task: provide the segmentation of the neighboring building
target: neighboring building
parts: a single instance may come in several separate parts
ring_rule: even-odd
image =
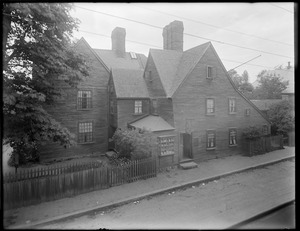
[[[294,87],[294,81],[295,71],[294,67],[290,65],[290,62],[289,61],[287,67],[281,69],[267,70],[264,74],[264,76],[277,77],[283,78],[282,79],[282,81],[287,81],[289,82],[288,86],[289,88],[289,85],[292,90]],[[259,86],[259,81],[257,80],[252,83],[252,86],[255,88]]]
[[[282,101],[282,99],[268,99],[264,100],[251,100],[252,103],[266,116],[267,116],[267,113],[270,108],[271,105],[274,104],[278,103]]]
[[[109,148],[107,138],[111,138],[116,128],[134,127],[140,129],[145,128],[151,131],[155,140],[153,150],[153,154],[158,156],[159,166],[166,166],[178,163],[187,159],[197,159],[204,160],[240,152],[243,129],[250,125],[261,126],[266,134],[270,134],[270,122],[257,107],[237,90],[211,43],[209,42],[187,50],[183,52],[183,22],[175,21],[165,27],[163,31],[163,49],[150,49],[148,59],[143,55],[125,51],[125,39],[126,31],[122,28],[116,28],[112,34],[112,50],[91,49],[83,38],[79,42],[82,47],[81,51],[87,53],[94,61],[91,76],[79,88],[82,92],[76,93],[81,98],[76,99],[76,94],[70,94],[71,100],[61,105],[53,112],[59,112],[57,118],[75,133],[80,144],[66,152],[70,153],[104,152]],[[79,109],[75,102],[82,104],[85,110]],[[61,155],[56,150],[53,155]],[[93,98],[90,103],[89,98]]]

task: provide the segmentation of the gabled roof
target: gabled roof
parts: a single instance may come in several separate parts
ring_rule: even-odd
[[[94,49],[95,53],[102,59],[105,64],[109,69],[114,68],[134,69],[144,69],[147,59],[146,55],[135,53],[137,58],[135,59],[131,58],[130,52],[125,52],[125,56],[120,58],[114,50],[96,49]]]
[[[160,131],[174,130],[175,128],[168,123],[162,118],[159,116],[148,115],[148,116],[142,118],[136,121],[129,124],[129,125],[134,127],[136,128],[145,129],[149,131],[155,132]]]
[[[274,104],[278,103],[282,101],[282,99],[267,99],[265,100],[250,100],[258,109],[262,111],[266,111],[269,110],[271,105]]]
[[[166,50],[150,49],[150,54],[152,57],[156,67],[164,89],[167,97],[172,97],[174,93],[186,77],[199,61],[211,43],[210,42],[203,44],[183,52],[172,50]]]
[[[113,68],[111,72],[115,89],[117,99],[118,98],[149,98],[147,87],[144,80],[143,75],[144,71],[142,70],[129,69],[117,68]]]

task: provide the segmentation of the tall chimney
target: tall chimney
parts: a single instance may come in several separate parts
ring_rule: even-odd
[[[172,50],[183,51],[183,29],[184,31],[183,23],[184,22],[175,20],[168,25],[164,27],[162,35],[163,35],[163,48],[167,50]]]
[[[125,29],[120,27],[116,27],[112,32],[111,36],[112,42],[112,50],[114,50],[118,56],[123,57],[125,56],[125,51],[126,53],[125,47],[125,43],[126,31]]]

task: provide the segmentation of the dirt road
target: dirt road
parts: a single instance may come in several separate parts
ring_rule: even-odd
[[[97,229],[101,228],[118,229],[217,229],[229,227],[238,220],[246,219],[260,211],[277,204],[281,200],[295,199],[295,160],[278,163],[262,168],[233,175],[205,184],[198,185],[168,193],[125,205],[109,210],[54,224],[37,227],[44,229]]]

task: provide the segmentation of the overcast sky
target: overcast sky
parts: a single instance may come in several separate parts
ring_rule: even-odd
[[[126,51],[131,51],[148,55],[150,48],[163,49],[162,28],[175,20],[181,20],[184,25],[184,50],[200,45],[206,42],[211,41],[218,54],[227,70],[234,68],[244,62],[261,55],[252,61],[235,69],[240,75],[246,69],[249,74],[249,81],[254,82],[258,73],[264,69],[271,69],[278,65],[287,66],[289,60],[294,67],[294,2],[281,3],[277,2],[271,3],[265,3],[76,3],[71,15],[81,21],[79,31],[73,34],[77,39],[84,37],[92,48],[105,49],[111,49],[111,32],[116,27],[122,27],[126,29]],[[243,49],[236,46],[246,47],[251,49]]]

